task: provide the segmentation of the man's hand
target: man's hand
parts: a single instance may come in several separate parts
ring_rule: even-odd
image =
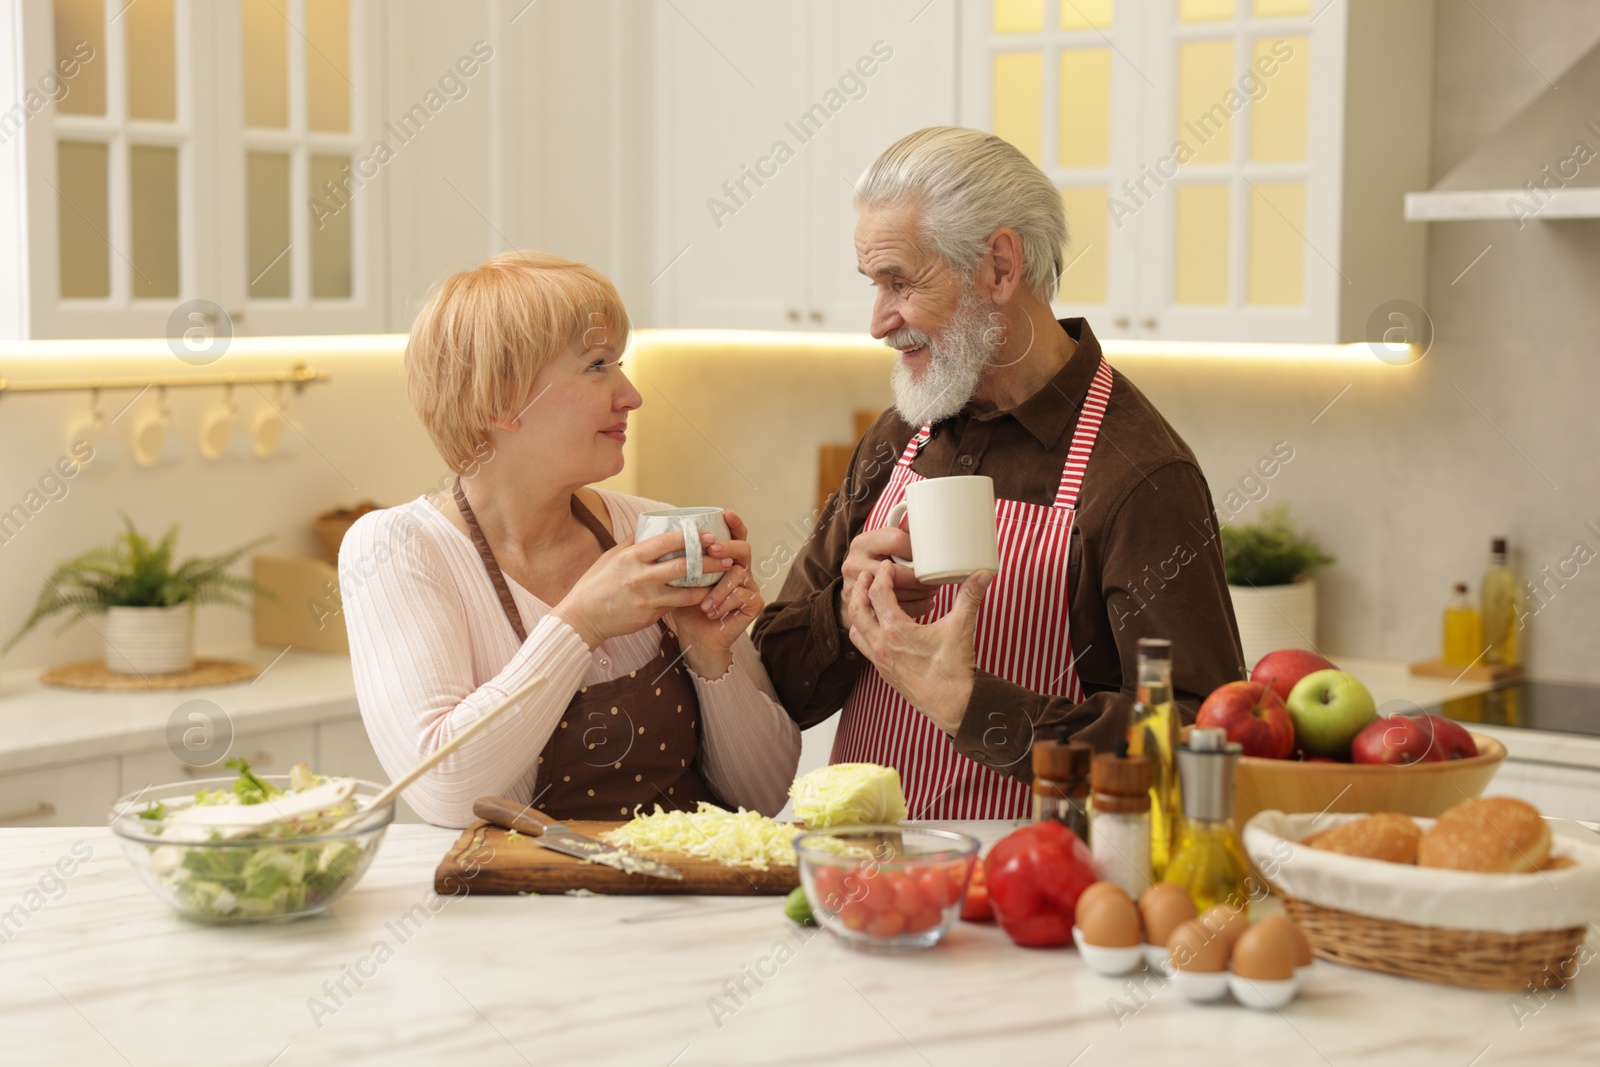
[[[980,607],[994,574],[982,570],[962,583],[952,611],[937,622],[919,625],[901,606],[894,581],[893,562],[883,561],[876,570],[858,580],[851,591],[848,611],[853,624],[848,632],[853,643],[868,657],[885,681],[912,705],[948,734],[958,731],[971,697],[975,667],[975,629]]]
[[[843,583],[839,600],[839,621],[842,629],[850,630],[853,622],[851,612],[852,595],[856,587],[870,584],[878,568],[886,562],[890,569],[893,592],[901,610],[911,618],[918,618],[932,609],[938,587],[925,585],[917,580],[912,568],[894,562],[892,557],[912,559],[910,534],[898,527],[884,527],[859,534],[852,540],[848,554],[841,568]]]

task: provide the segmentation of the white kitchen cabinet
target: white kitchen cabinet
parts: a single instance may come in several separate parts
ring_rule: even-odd
[[[161,785],[186,779],[233,778],[237,771],[226,766],[226,760],[244,758],[253,770],[265,774],[286,774],[295,763],[308,762],[316,772],[322,769],[316,746],[316,727],[307,725],[276,730],[242,732],[234,736],[228,750],[206,765],[196,766],[179,759],[166,748],[125,754],[122,758],[121,788],[124,793],[132,793],[148,785]]]
[[[1102,336],[1184,340],[1342,342],[1374,339],[1369,321],[1390,300],[1422,301],[1425,233],[1402,219],[1403,193],[1427,178],[1433,7],[1422,0],[1173,0],[1161,3],[1102,0],[979,0],[963,6],[963,124],[994,130],[1038,162],[1061,188],[1074,238],[1058,300],[1062,313],[1090,315]]]
[[[51,826],[96,826],[105,824],[111,805],[119,796],[118,760],[112,757],[4,774],[0,774],[0,827]]]
[[[1507,759],[1500,766],[1485,793],[1491,795],[1509,795],[1525,800],[1537,807],[1543,816],[1600,822],[1600,770],[1573,766]]]
[[[955,5],[906,0],[869,4],[832,0],[806,4],[752,5],[723,0],[682,0],[655,12],[655,159],[654,323],[661,326],[769,329],[863,330],[872,306],[868,284],[854,269],[852,183],[884,148],[913,129],[955,120]]]

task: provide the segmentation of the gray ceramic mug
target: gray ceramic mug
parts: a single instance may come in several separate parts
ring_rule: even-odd
[[[712,507],[689,507],[654,510],[641,513],[635,531],[635,543],[661,534],[682,530],[685,535],[686,551],[674,551],[662,557],[661,562],[687,555],[688,567],[686,577],[667,583],[676,587],[705,587],[715,585],[725,572],[720,569],[706,570],[700,533],[710,532],[717,541],[727,541],[732,536],[721,508]]]

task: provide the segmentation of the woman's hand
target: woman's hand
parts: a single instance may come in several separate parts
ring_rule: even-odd
[[[727,568],[714,588],[695,590],[703,596],[696,604],[668,612],[668,623],[678,635],[686,661],[701,678],[716,679],[725,674],[732,662],[732,646],[762,610],[764,604],[750,571],[752,554],[746,526],[736,512],[725,510],[724,515],[730,531],[730,541],[714,542],[710,534],[702,535],[707,572],[718,564]]]
[[[570,625],[592,649],[606,640],[650,627],[673,611],[691,607],[705,598],[703,588],[673,588],[666,583],[686,576],[688,562],[682,557],[657,563],[666,554],[684,549],[684,534],[674,530],[634,543],[631,535],[606,552],[579,578],[567,595],[551,611]]]

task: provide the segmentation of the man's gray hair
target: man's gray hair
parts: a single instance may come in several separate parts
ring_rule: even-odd
[[[909,202],[921,207],[919,236],[953,267],[970,275],[978,267],[990,236],[1002,226],[1016,231],[1022,243],[1024,285],[1048,305],[1057,291],[1069,235],[1061,196],[1050,178],[1013,145],[996,136],[978,130],[947,126],[922,128],[894,143],[868,168],[856,185],[855,204],[857,211]]]

